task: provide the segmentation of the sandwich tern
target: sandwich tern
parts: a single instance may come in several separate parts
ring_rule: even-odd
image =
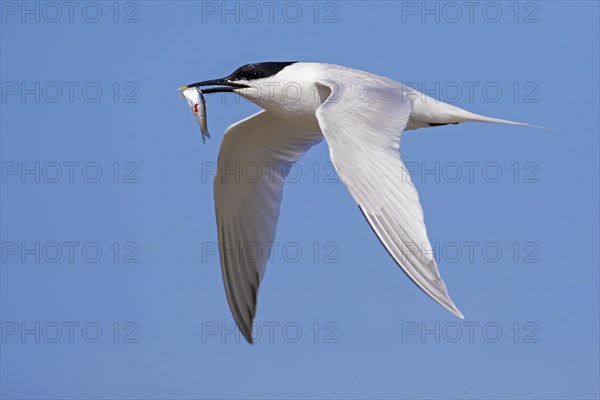
[[[296,162],[312,147],[324,138],[329,148],[330,157],[341,180],[345,185],[378,238],[395,261],[415,284],[434,300],[460,318],[464,318],[449,296],[432,254],[421,249],[430,247],[418,194],[400,157],[400,139],[403,131],[473,121],[528,126],[532,125],[479,115],[439,101],[393,80],[370,73],[338,65],[302,62],[263,62],[241,66],[227,77],[190,84],[179,89],[197,88],[199,95],[222,92],[233,92],[259,105],[263,110],[230,126],[226,131],[220,148],[214,191],[221,268],[228,302],[237,325],[248,342],[252,343],[252,325],[256,309],[258,287],[265,272],[276,230],[285,175],[289,168],[272,168],[273,165],[288,165]],[[241,179],[226,172],[250,163],[263,169],[258,181]],[[243,247],[250,243],[266,244],[269,250],[256,257],[243,256]]]

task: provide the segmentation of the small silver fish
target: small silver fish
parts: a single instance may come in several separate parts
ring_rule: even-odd
[[[206,103],[203,95],[201,91],[198,87],[191,87],[184,90],[182,94],[186,99],[188,103],[191,108],[195,118],[199,126],[202,135],[203,143],[205,143],[206,137],[210,138],[211,137],[208,131],[207,123],[206,110]]]

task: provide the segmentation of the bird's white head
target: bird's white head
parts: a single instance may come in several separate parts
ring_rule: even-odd
[[[328,95],[315,85],[316,79],[321,73],[320,64],[300,62],[260,62],[241,66],[228,76],[222,78],[198,82],[180,88],[197,87],[205,94],[224,92],[234,92],[258,105],[268,111],[282,118],[305,125],[316,125],[315,110]]]

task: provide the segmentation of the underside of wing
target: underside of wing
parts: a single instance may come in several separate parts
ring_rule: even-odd
[[[337,82],[322,81],[318,84],[328,87],[331,93],[325,102],[318,108],[316,113],[321,129],[330,149],[330,155],[340,178],[347,187],[384,247],[403,270],[423,291],[448,310],[462,318],[461,314],[450,298],[440,275],[432,253],[417,192],[401,159],[399,151],[401,133],[405,128],[411,115],[412,105],[403,92],[393,87],[385,87],[381,85],[345,86]]]
[[[228,301],[236,323],[247,340],[252,343],[252,324],[256,309],[258,287],[265,271],[275,234],[285,176],[290,164],[295,162],[311,147],[322,140],[321,132],[312,132],[305,128],[282,120],[266,112],[262,111],[229,127],[225,135],[220,149],[217,171],[214,182],[214,193],[222,273]]]

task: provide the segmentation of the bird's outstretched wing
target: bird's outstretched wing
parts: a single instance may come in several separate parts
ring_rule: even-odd
[[[412,104],[401,90],[369,85],[368,81],[363,85],[345,85],[339,82],[323,81],[318,83],[331,91],[330,95],[316,111],[318,121],[330,151],[330,156],[340,178],[347,187],[374,231],[388,252],[407,274],[423,291],[448,310],[462,318],[462,314],[453,303],[439,274],[427,235],[422,208],[419,202],[418,194],[400,157],[399,151],[401,134],[407,125],[412,109]]]
[[[214,192],[222,273],[228,301],[236,323],[246,339],[252,343],[252,324],[255,313],[258,287],[263,276],[275,235],[284,180],[290,164],[295,162],[311,147],[322,140],[322,134],[282,120],[262,111],[229,127],[226,132],[219,153],[217,171],[214,182]]]

